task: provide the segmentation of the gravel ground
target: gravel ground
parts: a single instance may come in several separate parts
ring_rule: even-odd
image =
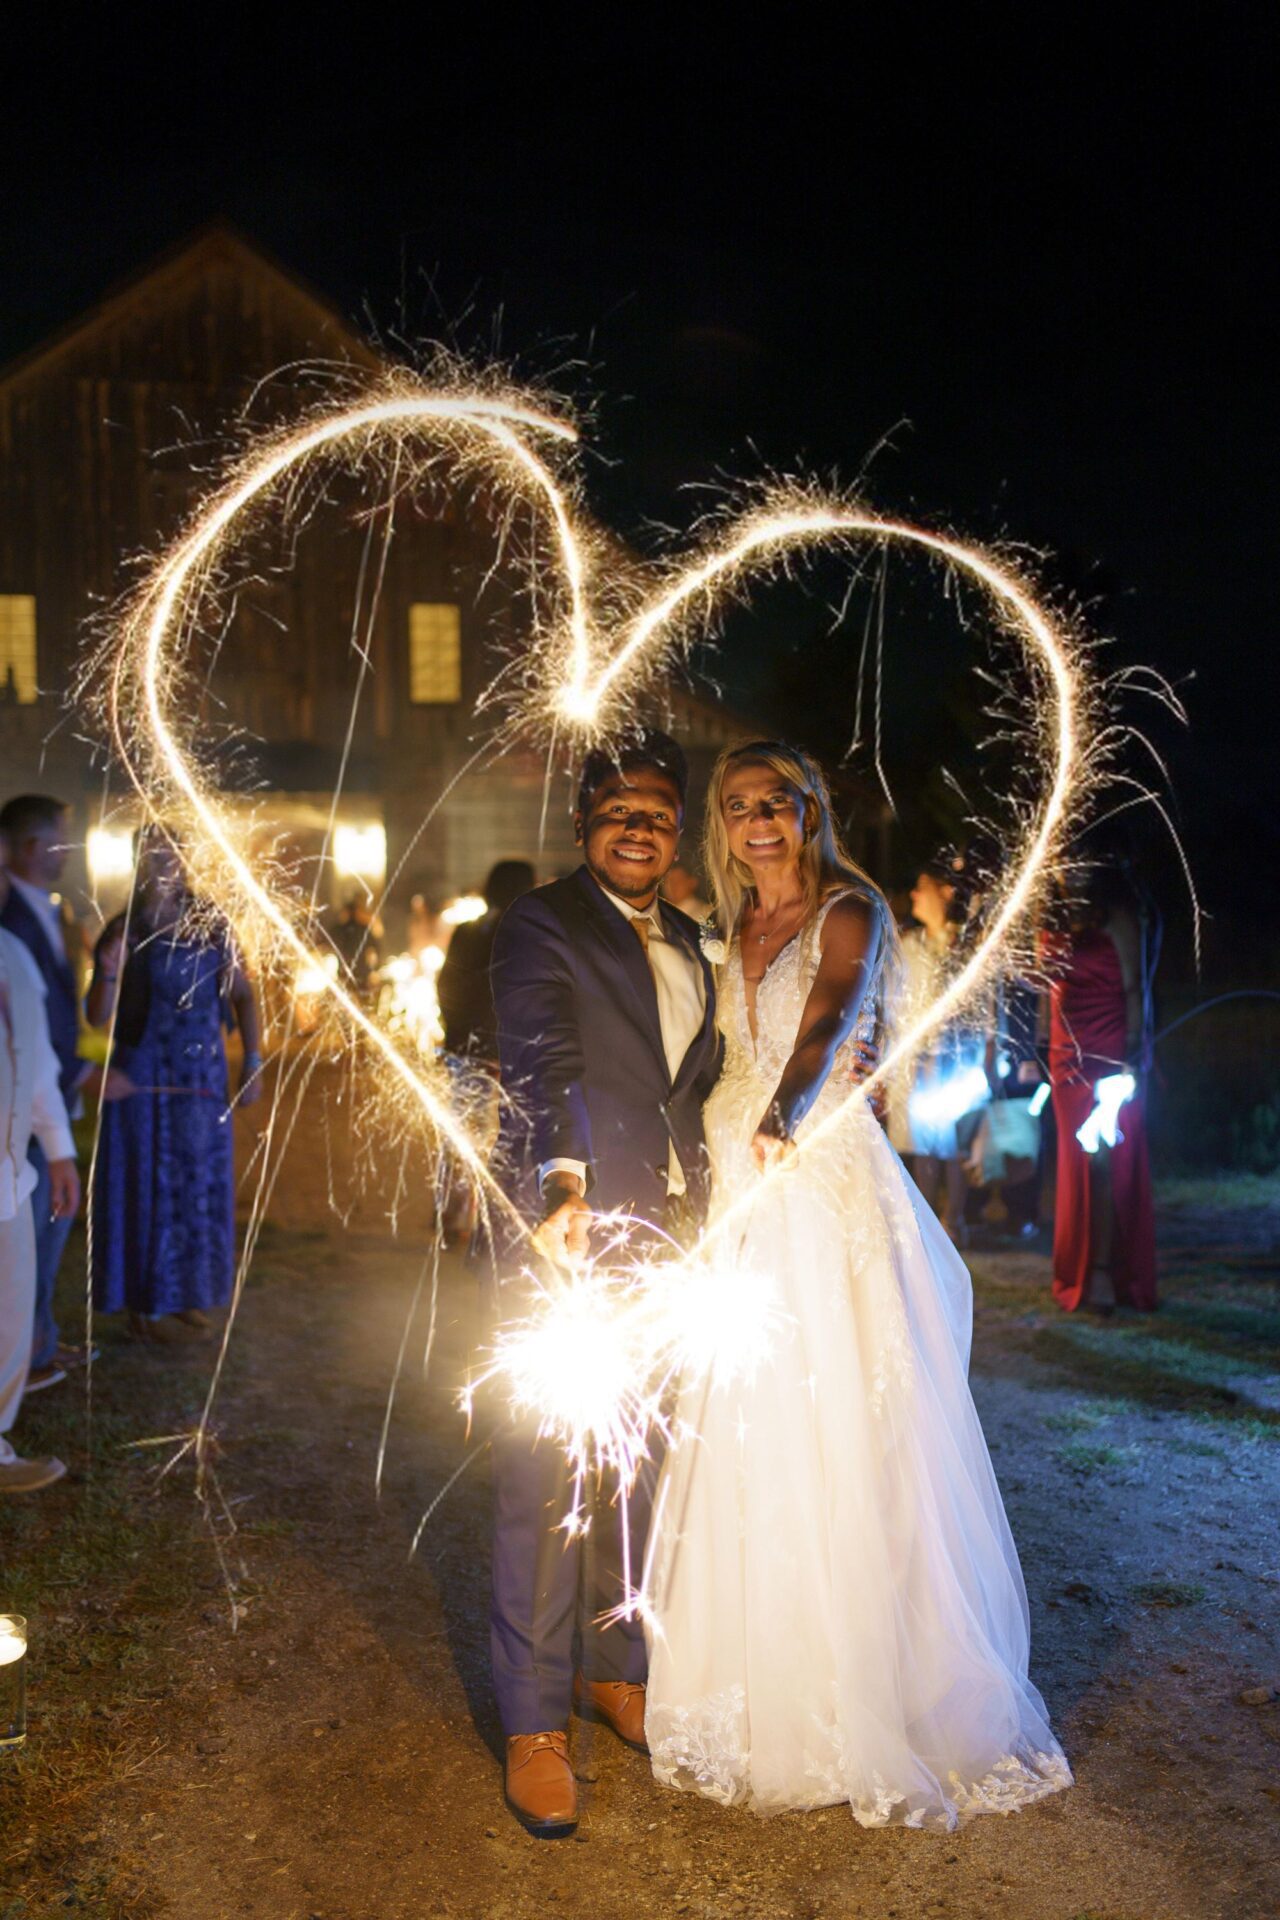
[[[391,1423],[382,1497],[372,1487],[386,1391],[421,1262],[407,1240],[318,1226],[268,1229],[246,1300],[220,1417],[220,1484],[239,1526],[243,1616],[234,1635],[213,1553],[195,1552],[195,1591],[177,1597],[167,1620],[163,1678],[133,1715],[129,1765],[107,1766],[75,1798],[76,1861],[69,1898],[0,1897],[2,1920],[66,1911],[162,1914],[177,1920],[494,1920],[552,1912],[598,1920],[689,1914],[697,1920],[1008,1916],[1008,1920],[1200,1920],[1280,1913],[1275,1835],[1280,1789],[1280,1707],[1246,1700],[1280,1682],[1280,1351],[1275,1216],[1182,1208],[1165,1222],[1168,1309],[1153,1321],[1066,1322],[1051,1309],[1042,1254],[975,1253],[978,1305],[973,1383],[1022,1555],[1033,1616],[1033,1670],[1078,1775],[1076,1788],[1013,1817],[985,1817],[953,1836],[861,1829],[840,1809],[764,1821],[658,1788],[643,1761],[600,1729],[576,1726],[573,1748],[585,1815],[573,1840],[534,1842],[505,1813],[487,1668],[487,1454],[482,1448],[431,1517],[414,1558],[409,1547],[425,1509],[484,1434],[468,1437],[448,1397],[474,1333],[474,1283],[458,1260],[444,1261],[432,1378],[410,1365]],[[126,1346],[107,1333],[102,1365],[122,1396],[146,1403],[158,1371],[191,1398],[208,1368],[208,1349],[168,1357]],[[191,1483],[177,1470],[158,1496],[184,1523]],[[39,1804],[25,1808],[27,1861],[39,1859]],[[129,1896],[97,1907],[87,1887],[109,1881]],[[421,1304],[410,1352],[420,1351],[427,1317]]]

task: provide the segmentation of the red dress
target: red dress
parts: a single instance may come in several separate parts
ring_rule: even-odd
[[[1057,1185],[1053,1256],[1053,1295],[1067,1312],[1087,1304],[1092,1254],[1090,1159],[1075,1134],[1094,1107],[1093,1088],[1099,1079],[1124,1070],[1126,1051],[1125,990],[1119,954],[1109,935],[1097,930],[1045,941],[1046,955],[1061,967],[1052,987],[1049,1065],[1057,1133]],[[1121,1109],[1118,1124],[1123,1137],[1109,1152],[1112,1224],[1109,1266],[1118,1303],[1149,1311],[1157,1306],[1154,1224],[1149,1165],[1141,1091]]]

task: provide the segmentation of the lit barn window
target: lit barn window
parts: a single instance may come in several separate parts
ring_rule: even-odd
[[[413,603],[409,609],[410,699],[415,704],[452,704],[461,700],[461,631],[459,606],[448,603]]]
[[[34,704],[37,699],[36,632],[36,601],[31,595],[0,594],[0,701],[14,698],[21,704]]]

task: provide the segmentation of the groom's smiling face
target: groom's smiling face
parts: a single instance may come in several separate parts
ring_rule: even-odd
[[[683,807],[677,783],[658,767],[642,765],[608,774],[576,819],[576,830],[589,870],[600,885],[638,907],[647,905],[677,857]]]

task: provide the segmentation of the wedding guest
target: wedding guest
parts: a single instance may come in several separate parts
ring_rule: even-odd
[[[957,1128],[965,1116],[963,1088],[985,1061],[985,1038],[972,1021],[947,1023],[930,1034],[907,1067],[892,1078],[889,1090],[889,1135],[898,1153],[911,1157],[914,1178],[956,1244],[965,1245],[965,1173]],[[920,871],[910,896],[914,924],[901,935],[905,979],[901,1024],[906,1030],[944,990],[957,964],[956,950],[969,904],[964,859],[941,855]]]
[[[1052,967],[1049,1072],[1057,1131],[1057,1179],[1053,1257],[1053,1293],[1059,1305],[1068,1313],[1089,1306],[1107,1311],[1114,1303],[1152,1312],[1157,1304],[1154,1220],[1142,1090],[1144,1004],[1139,929],[1136,914],[1105,872],[1098,872],[1067,916],[1067,928],[1042,935],[1042,952]],[[1087,1154],[1076,1134],[1094,1108],[1097,1082],[1128,1070],[1139,1080],[1136,1093],[1119,1111],[1117,1145]]]
[[[79,1182],[69,1122],[59,1084],[59,1063],[49,1037],[41,976],[25,945],[0,925],[0,1493],[34,1492],[60,1479],[66,1468],[57,1457],[21,1458],[7,1439],[17,1417],[29,1376],[32,1320],[36,1282],[36,1245],[31,1208],[38,1175],[28,1153],[29,1141],[38,1141],[47,1175],[48,1207],[59,1218],[73,1218],[79,1203]],[[7,903],[10,881],[0,862],[0,909]]]
[[[107,1026],[115,1015],[113,1060],[125,1068],[137,1090],[104,1112],[91,1202],[94,1300],[99,1312],[128,1311],[130,1331],[142,1339],[165,1341],[208,1329],[210,1311],[228,1304],[234,1277],[233,1145],[229,1104],[249,1105],[262,1093],[258,1009],[230,930],[190,895],[181,857],[160,829],[140,835],[138,887],[132,912],[109,921],[97,944],[87,1010],[91,1025]],[[237,1099],[230,1103],[223,1032],[234,1023],[238,1025],[245,1053]]]
[[[508,859],[494,864],[484,884],[485,914],[454,929],[437,983],[437,993],[447,1054],[473,1062],[496,1075],[498,1058],[497,1021],[489,973],[494,942],[501,916],[514,901],[534,888],[537,871],[526,859]],[[444,1228],[446,1244],[459,1245],[469,1240],[474,1225],[475,1197],[468,1181],[455,1176],[446,1199]]]
[[[380,964],[380,944],[384,930],[380,919],[358,895],[353,893],[344,901],[337,918],[332,935],[332,944],[349,979],[360,996],[366,997],[372,990],[372,977]]]
[[[664,897],[674,906],[700,925],[710,918],[712,910],[710,904],[702,894],[700,881],[696,873],[681,863],[677,863],[666,876],[662,890]]]
[[[416,892],[412,895],[407,920],[407,945],[409,953],[416,959],[429,946],[435,943],[438,916],[423,893]]]
[[[525,859],[507,859],[494,864],[482,888],[487,910],[481,917],[455,927],[437,983],[438,1002],[444,1029],[444,1046],[449,1053],[473,1058],[487,1065],[496,1065],[498,1054],[497,1027],[489,970],[495,936],[503,913],[518,898],[532,890],[537,880],[534,865]]]
[[[69,814],[65,804],[52,796],[27,794],[11,798],[0,811],[0,827],[6,838],[11,885],[0,924],[27,947],[42,979],[49,1033],[58,1062],[61,1093],[72,1120],[81,1116],[83,1092],[97,1090],[101,1077],[94,1066],[79,1055],[79,961],[82,951],[79,930],[72,918],[69,926],[56,895],[69,851]],[[49,1165],[40,1138],[33,1135],[29,1154],[36,1179],[32,1204],[35,1239],[36,1276],[29,1392],[59,1383],[69,1367],[85,1364],[86,1348],[60,1339],[53,1301],[56,1281],[73,1216],[52,1208]]]

